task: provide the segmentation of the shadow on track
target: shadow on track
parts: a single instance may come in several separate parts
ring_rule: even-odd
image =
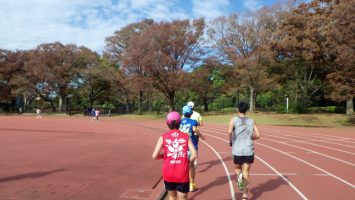
[[[270,192],[274,191],[279,187],[283,185],[288,185],[281,177],[277,177],[279,178],[271,179],[263,183],[259,184],[255,186],[252,185],[252,189],[251,187],[250,192],[249,199],[252,200],[259,199],[262,195],[263,193],[267,192],[271,191]],[[285,176],[286,179],[289,179],[287,178],[289,177]]]
[[[38,178],[40,177],[49,175],[53,173],[64,171],[68,170],[66,169],[56,169],[58,170],[47,171],[35,172],[23,174],[18,175],[9,177],[1,178],[0,179],[0,183],[5,182],[15,181],[30,178]]]

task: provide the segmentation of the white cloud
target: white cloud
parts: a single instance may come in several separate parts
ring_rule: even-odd
[[[96,51],[100,52],[104,47],[104,38],[112,35],[114,31],[130,23],[136,22],[145,18],[151,18],[158,21],[165,20],[188,18],[189,16],[186,12],[176,8],[177,0],[166,1],[162,0],[119,0],[116,4],[109,0],[29,0],[16,1],[12,0],[0,0],[0,22],[1,26],[0,37],[0,48],[13,50],[18,49],[31,49],[42,43],[46,43],[59,41],[65,44],[69,43],[73,43],[86,46]]]
[[[258,0],[245,0],[243,4],[245,4],[243,5],[249,9],[249,10],[254,11],[260,9],[263,5],[261,4],[263,3]]]
[[[204,0],[206,1],[198,0],[192,0],[193,8],[193,12],[195,17],[203,17],[207,19],[212,19],[220,16],[223,15],[226,11],[229,4],[229,1],[227,0]]]

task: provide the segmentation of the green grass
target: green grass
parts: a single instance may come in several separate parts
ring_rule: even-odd
[[[348,116],[344,114],[287,114],[265,113],[259,113],[253,114],[247,113],[247,115],[255,120],[258,125],[268,125],[291,126],[319,127],[330,127],[351,126],[355,126],[355,115]],[[108,118],[106,114],[101,116],[112,120],[119,119],[142,120],[165,120],[165,113],[160,114],[144,114],[140,115],[136,114],[118,115],[114,115]],[[237,114],[231,112],[227,114],[213,113],[215,114],[203,114],[203,120],[207,123],[218,123],[227,125],[232,117]],[[62,115],[49,115],[52,116],[64,116]],[[74,116],[82,117],[82,114]]]
[[[252,114],[248,113],[247,115],[255,120],[258,125],[268,125],[291,126],[318,127],[330,127],[351,126],[355,126],[355,115],[349,116],[342,114],[286,114],[264,113],[260,113]],[[215,123],[228,124],[231,117],[235,116],[235,113],[230,113],[228,114],[203,114],[203,120],[207,123]],[[147,114],[142,115],[132,114],[127,115],[121,115],[110,117],[116,119],[123,119],[160,120],[165,120],[165,114],[156,115],[158,114],[151,115]]]
[[[248,116],[254,119],[257,124],[264,125],[271,125],[294,126],[298,126],[319,127],[330,127],[351,126],[355,126],[355,116],[348,116],[341,114],[285,114],[263,113],[257,113],[255,114],[249,114]],[[228,124],[231,117],[236,114],[230,114],[228,115],[206,115],[202,118],[207,122],[222,123]]]

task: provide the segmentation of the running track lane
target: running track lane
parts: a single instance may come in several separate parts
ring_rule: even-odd
[[[120,199],[124,200],[137,199],[150,199],[155,191],[153,187],[159,180],[161,176],[161,163],[150,159],[157,137],[162,133],[140,127],[130,127],[124,120],[118,121],[111,121],[104,118],[99,121],[93,121],[88,118],[63,118],[45,117],[38,119],[22,116],[24,117],[0,117],[0,200],[7,200],[105,200]]]
[[[293,183],[309,199],[350,199],[355,195],[354,184],[355,177],[353,164],[355,159],[352,154],[339,153],[339,144],[335,144],[333,149],[329,143],[326,148],[318,145],[309,145],[305,147],[294,141],[291,145],[285,142],[280,143],[280,141],[289,141],[290,138],[286,136],[290,132],[297,134],[299,129],[291,127],[261,127],[262,139],[256,141],[256,154],[270,163],[278,169],[288,175],[288,180]],[[345,133],[335,134],[327,129],[306,129],[304,128],[299,131],[303,136],[304,140],[317,138],[317,140],[333,138],[334,139],[346,139],[346,144],[350,144],[354,139],[353,130],[345,129]],[[203,130],[218,137],[227,138],[226,128],[219,125],[206,126]],[[270,141],[270,136],[277,135],[273,132],[283,133],[284,137],[279,139],[279,141],[274,138]],[[346,163],[340,161],[342,158]],[[312,141],[313,144],[318,141]],[[339,140],[338,143],[343,140]],[[334,152],[329,152],[331,150]]]
[[[200,189],[197,191],[189,194],[189,198],[198,200],[201,199],[233,199],[236,195],[236,199],[241,199],[241,194],[236,187],[235,181],[233,184],[234,189],[230,189],[230,192],[235,192],[235,196],[232,193],[229,197],[225,197],[226,192],[223,192],[220,188],[221,185],[225,188],[231,187],[229,185],[228,176],[226,176],[225,172],[217,173],[207,167],[206,169],[202,167],[209,162],[209,165],[222,165],[224,168],[223,164],[217,155],[221,157],[225,164],[229,174],[234,178],[231,179],[235,180],[232,159],[228,142],[224,137],[218,137],[208,134],[208,130],[204,130],[206,141],[201,140],[199,154],[199,163],[197,171],[196,180],[197,184]],[[256,177],[252,181],[253,183],[258,185],[250,190],[253,195],[252,199],[282,199],[286,193],[289,199],[307,199],[293,184],[288,181],[286,176],[283,175],[265,161],[259,157],[255,158],[261,162],[255,162],[252,170]],[[211,146],[217,152],[211,158],[210,155],[206,150],[205,146]],[[146,126],[158,128],[159,124],[152,123]],[[201,163],[201,159],[208,160]],[[277,188],[277,192],[273,191]],[[270,180],[270,175],[273,176]],[[216,193],[219,195],[215,197]],[[219,180],[215,181],[212,180]]]

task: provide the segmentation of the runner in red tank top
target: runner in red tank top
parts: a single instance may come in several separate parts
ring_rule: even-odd
[[[180,114],[176,112],[170,112],[167,116],[167,124],[171,131],[164,134],[159,138],[154,151],[151,157],[156,160],[163,158],[163,162],[162,171],[165,187],[168,192],[169,196],[169,200],[183,200],[187,199],[187,194],[189,190],[189,162],[193,162],[197,158],[197,154],[193,144],[190,140],[189,135],[184,133],[179,130],[180,122]],[[189,159],[187,152],[189,150],[191,154]]]

